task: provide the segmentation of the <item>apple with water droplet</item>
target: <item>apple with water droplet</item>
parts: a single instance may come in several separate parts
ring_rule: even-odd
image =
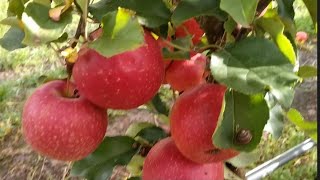
[[[149,101],[156,93],[160,87],[164,77],[164,66],[159,45],[149,32],[145,29],[144,34],[145,43],[137,49],[125,52],[109,57],[105,57],[94,50],[89,48],[84,48],[80,50],[78,57],[73,69],[73,77],[81,94],[93,103],[103,108],[122,109],[130,109],[135,108]]]
[[[22,123],[23,134],[27,143],[36,151],[45,156],[55,159],[67,161],[73,161],[82,159],[94,151],[102,141],[105,135],[108,123],[106,110],[100,108],[94,105],[82,96],[78,97],[71,96],[76,87],[70,82],[68,83],[62,80],[54,80],[56,81],[51,81],[37,88],[27,100],[23,108]]]

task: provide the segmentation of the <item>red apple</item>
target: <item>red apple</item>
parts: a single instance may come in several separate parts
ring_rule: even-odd
[[[22,123],[23,133],[26,141],[33,149],[41,154],[58,160],[73,161],[81,159],[85,157],[95,150],[102,141],[106,132],[107,124],[107,117],[106,110],[99,108],[81,96],[77,98],[67,97],[67,82],[60,80],[56,80],[47,83],[36,89],[34,93],[29,97],[24,106],[22,118]],[[68,89],[74,89],[74,85],[70,84]]]
[[[187,36],[188,34],[192,35],[192,41],[194,45],[198,44],[201,40],[202,35],[203,37],[204,32],[200,27],[200,26],[194,18],[192,18],[186,21],[181,25],[176,28],[175,35],[178,38]]]
[[[165,78],[167,83],[170,84],[173,89],[176,90],[180,92],[192,87],[193,87],[204,82],[203,79],[203,75],[205,71],[206,61],[206,57],[200,53],[191,53],[191,59],[189,60],[177,61],[173,61],[166,71],[166,73]]]
[[[307,33],[303,31],[300,31],[296,33],[296,41],[300,43],[304,43],[308,38],[308,34]]]
[[[224,171],[222,162],[207,164],[201,164],[195,163],[189,160],[182,155],[176,147],[173,140],[169,137],[162,140],[157,143],[149,152],[144,162],[142,174],[142,179],[145,180],[224,180]]]
[[[160,87],[164,77],[164,66],[159,45],[149,32],[145,31],[145,44],[135,50],[129,51],[109,57],[108,58],[101,55],[93,49],[84,48],[79,53],[79,55],[73,69],[73,77],[81,93],[89,100],[93,103],[103,108],[124,109],[128,109],[135,108],[147,102],[153,97]]]
[[[223,161],[235,156],[239,153],[232,149],[219,149],[213,145],[212,136],[216,128],[221,109],[225,91],[226,91],[226,87],[214,84],[203,84],[186,91],[178,98],[173,106],[170,116],[170,124],[172,137],[181,153],[186,157],[191,160],[198,163],[209,163]]]

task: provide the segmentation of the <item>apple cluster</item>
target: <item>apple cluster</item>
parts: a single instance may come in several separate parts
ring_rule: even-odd
[[[149,31],[144,29],[144,44],[135,50],[128,51],[109,57],[104,57],[96,51],[84,46],[78,53],[78,58],[73,68],[72,75],[74,81],[57,80],[49,82],[39,87],[35,91],[27,100],[24,107],[22,117],[22,125],[24,137],[34,150],[41,154],[58,160],[73,161],[79,160],[87,156],[97,148],[104,138],[108,123],[106,109],[132,109],[148,102],[157,93],[162,83],[168,83],[173,89],[182,93],[173,105],[170,114],[170,128],[171,136],[158,142],[150,151],[145,160],[142,178],[146,180],[157,179],[179,179],[183,180],[194,179],[223,179],[223,161],[239,154],[234,149],[219,149],[212,144],[211,138],[217,126],[226,87],[216,84],[207,83],[205,79],[206,75],[206,58],[203,54],[191,51],[189,60],[181,61],[164,61],[161,52],[162,42],[154,38]],[[175,37],[183,37],[191,33],[193,45],[199,43],[204,33],[197,22],[192,18],[176,28]]]

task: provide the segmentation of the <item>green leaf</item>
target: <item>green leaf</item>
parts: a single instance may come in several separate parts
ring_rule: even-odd
[[[271,108],[270,107],[269,116],[270,117],[269,119],[265,127],[264,126],[264,131],[270,132],[271,133],[273,138],[277,139],[281,136],[283,128],[284,128],[284,119],[283,110],[279,104],[278,104]]]
[[[80,8],[82,12],[83,12],[87,11],[84,9],[89,8],[87,6],[88,0],[76,0],[74,1],[76,5]]]
[[[190,59],[190,52],[192,44],[192,37],[191,35],[187,35],[187,36],[181,38],[177,38],[177,39],[171,41],[169,46],[171,46],[173,50],[172,50],[168,48],[163,48],[162,51],[163,58],[167,60],[183,60]]]
[[[24,4],[28,1],[30,0],[8,0],[9,2],[9,4],[7,12],[8,16],[17,16],[20,20],[22,15],[22,14],[24,10]]]
[[[270,132],[272,134],[273,138],[277,139],[281,136],[283,128],[284,128],[284,112],[281,106],[277,101],[275,96],[269,92],[265,94],[265,99],[268,105],[269,109],[269,118],[267,123],[264,128],[264,131]]]
[[[128,171],[129,171],[131,176],[140,176],[142,175],[142,171],[144,160],[145,158],[140,155],[136,155],[134,156],[133,156],[131,160],[126,167]]]
[[[149,144],[153,144],[159,140],[164,138],[168,136],[168,135],[162,128],[154,126],[146,128],[145,128],[138,132],[137,137],[140,137],[149,142]]]
[[[10,17],[8,17],[0,21],[0,25],[1,24],[7,25],[15,27],[22,29],[23,29],[23,25],[21,20],[16,17],[12,16]]]
[[[294,97],[294,91],[295,93],[294,88],[286,86],[288,87],[276,88],[272,88],[270,91],[275,97],[281,106],[286,109],[290,108],[292,104]]]
[[[235,0],[237,1],[231,0],[222,0],[220,6],[220,8],[228,13],[234,20],[240,24],[245,27],[249,27],[254,18],[256,11],[258,3],[258,1],[256,0]]]
[[[227,162],[231,163],[234,166],[239,168],[248,166],[249,165],[259,160],[260,156],[260,152],[257,150],[255,150],[251,152],[242,152],[238,155],[232,158],[227,160]]]
[[[142,129],[155,126],[154,124],[147,122],[138,122],[136,123],[132,123],[128,128],[125,134],[128,136],[133,137],[131,138],[135,138],[137,135]]]
[[[299,77],[304,78],[309,78],[317,76],[317,68],[313,66],[311,66],[305,65],[307,66],[303,66],[299,67],[298,74]]]
[[[313,140],[317,142],[317,122],[316,120],[312,121],[306,121],[300,113],[299,111],[293,108],[291,108],[287,113],[287,118],[294,124],[299,128],[302,130],[312,138]]]
[[[175,51],[171,51],[166,48],[163,48],[162,51],[162,55],[165,60],[183,60],[190,59],[190,52],[188,51],[179,50]]]
[[[303,0],[303,1],[307,8],[309,12],[313,22],[317,30],[317,6],[318,8],[317,4],[317,0]]]
[[[256,20],[256,25],[263,29],[271,35],[273,40],[277,45],[280,50],[288,59],[294,66],[296,62],[296,54],[293,46],[290,41],[284,34],[284,29],[285,27],[278,15],[273,12],[269,12],[274,10],[271,10],[273,9],[269,10],[268,10],[264,16]]]
[[[9,51],[15,50],[16,49],[23,48],[26,46],[21,43],[24,37],[24,32],[19,28],[15,27],[11,27],[4,35],[0,40],[0,45],[5,49]]]
[[[123,9],[119,9],[118,11],[111,12],[105,15],[102,20],[103,33],[101,37],[95,41],[89,44],[89,47],[94,49],[101,54],[107,57],[109,57],[126,51],[133,50],[141,46],[144,42],[143,29],[138,22],[136,18],[132,17],[132,15],[127,11]]]
[[[147,141],[149,144],[153,144],[160,139],[162,139],[168,136],[167,134],[162,128],[158,127],[151,123],[145,122],[137,122],[139,123],[134,123],[130,125],[125,134],[137,140],[142,137],[143,141]]]
[[[231,16],[229,16],[227,21],[224,22],[224,27],[226,34],[226,42],[229,43],[234,42],[235,40],[234,35],[233,37],[232,33],[236,27],[237,25],[237,23],[233,20]]]
[[[247,95],[231,90],[230,90],[225,93],[223,109],[223,111],[220,115],[218,124],[216,129],[212,137],[213,142],[217,147],[222,148],[233,148],[242,151],[249,152],[256,148],[260,141],[262,134],[263,129],[266,123],[269,118],[269,110],[266,102],[264,98],[263,94]],[[237,134],[240,130],[246,130],[250,132],[252,136],[251,141],[246,144],[240,144],[236,142],[236,138]]]
[[[122,0],[121,1],[117,0],[102,0],[89,6],[89,11],[94,17],[95,18],[99,20],[102,20],[103,16],[108,13],[112,11],[117,10],[119,6],[120,7],[128,9],[135,11],[139,18],[140,23],[141,23],[146,26],[151,28],[160,26],[161,25],[166,24],[169,22],[171,14],[170,10],[168,9],[162,0]]]
[[[177,38],[171,41],[171,44],[178,46],[182,48],[186,51],[190,51],[190,49],[192,45],[192,35],[188,35],[186,36],[181,38]]]
[[[294,18],[295,13],[294,10],[293,6],[294,0],[277,0],[278,8],[278,12],[281,17],[287,18],[293,20]]]
[[[81,160],[74,163],[71,171],[71,175],[76,176],[81,176],[86,178],[89,180],[106,180],[111,176],[113,169],[116,165],[124,165],[128,164],[131,159],[138,150],[134,147],[135,140],[127,136],[117,136],[113,137],[106,137],[97,149],[91,154],[85,158]]]
[[[219,8],[220,0],[182,0],[178,5],[173,12],[171,19],[173,24],[177,26],[181,24],[188,19],[195,17],[208,15],[209,16],[214,16],[221,20],[226,20],[227,18],[227,14]]]
[[[36,45],[47,43],[55,40],[62,36],[64,32],[67,25],[72,22],[72,17],[70,12],[66,12],[61,18],[59,22],[56,22],[50,19],[49,15],[50,5],[45,5],[30,1],[27,5],[23,14],[22,15],[22,21],[24,25],[25,37],[22,42],[27,45],[31,46]]]
[[[268,40],[260,38],[246,38],[226,48],[226,49],[212,54],[211,59],[211,72],[215,80],[245,94],[252,94],[264,92],[269,89],[277,98],[286,108],[289,104],[291,105],[293,93],[291,86],[298,78],[293,71],[293,66],[274,44]]]
[[[151,102],[153,106],[157,112],[163,114],[167,116],[169,115],[169,110],[170,110],[168,106],[166,104],[161,98],[159,93],[157,93],[153,98],[151,101]]]

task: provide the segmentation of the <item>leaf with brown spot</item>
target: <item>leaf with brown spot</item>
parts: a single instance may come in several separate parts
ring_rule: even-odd
[[[49,17],[54,21],[59,21],[62,14],[65,12],[71,7],[74,0],[65,0],[65,5],[63,5],[53,8],[49,10]]]

